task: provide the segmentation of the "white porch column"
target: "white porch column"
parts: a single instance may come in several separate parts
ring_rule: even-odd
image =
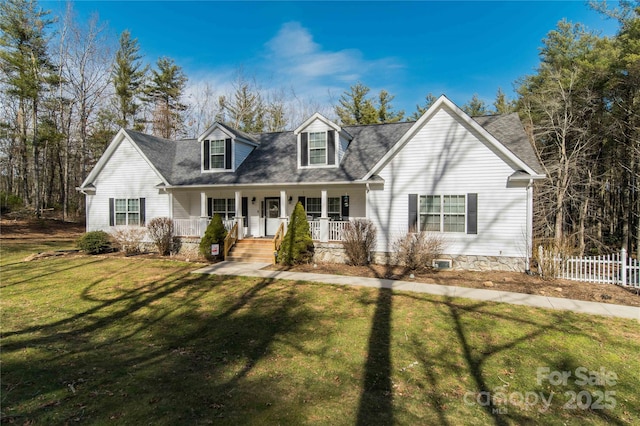
[[[201,223],[199,224],[200,230],[200,236],[201,238],[204,234],[209,222],[208,220],[207,211],[207,197],[205,192],[201,192],[201,202],[200,200],[201,213],[199,222]]]
[[[284,225],[284,230],[286,233],[288,218],[286,213],[287,211],[287,200],[286,191],[281,189],[280,194],[280,222],[285,224]]]
[[[206,194],[205,192],[201,192],[201,218],[203,218],[207,217],[207,199]]]
[[[329,226],[328,207],[328,203],[327,190],[321,190],[321,217],[319,218],[320,228],[320,242],[329,242]]]
[[[242,191],[238,190],[235,193],[235,224],[237,224],[238,234],[238,241],[244,237],[244,218],[242,215]]]

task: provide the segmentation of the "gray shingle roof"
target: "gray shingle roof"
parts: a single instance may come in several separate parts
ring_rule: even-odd
[[[525,131],[517,113],[509,113],[511,114],[472,117],[479,124],[506,147],[517,157],[538,173],[543,173],[543,169]]]
[[[348,182],[362,179],[413,125],[413,122],[374,125],[347,126],[343,129],[353,136],[341,163],[337,168],[312,168],[298,169],[297,164],[297,137],[292,131],[251,135],[225,127],[241,138],[250,140],[259,144],[235,172],[201,173],[201,145],[196,139],[172,141],[129,130],[127,133],[167,181],[173,186],[192,185],[203,185],[289,183]],[[501,142],[519,158],[539,172],[541,168],[517,115],[516,113],[502,116],[476,117],[475,120]]]

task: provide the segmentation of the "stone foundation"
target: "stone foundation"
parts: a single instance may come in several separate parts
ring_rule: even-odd
[[[314,256],[313,261],[316,263],[334,263],[343,264],[347,262],[345,251],[343,247],[342,243],[338,242],[322,243],[318,242],[314,242]]]
[[[181,255],[196,259],[200,257],[199,251],[200,237],[180,237],[176,239],[177,253]]]
[[[485,271],[498,271],[521,272],[525,272],[525,258],[517,257],[491,256],[474,256],[470,255],[458,256],[443,255],[438,258],[452,260],[452,270]],[[343,264],[347,262],[346,254],[342,243],[338,242],[330,242],[326,243],[314,242],[315,250],[313,261],[317,263],[330,263]],[[178,254],[194,258],[199,258],[199,246],[200,238],[194,237],[181,237],[179,239]],[[373,263],[380,264],[393,264],[393,253],[379,252],[373,253]]]
[[[457,256],[443,255],[438,258],[441,259],[452,260],[452,270],[485,271],[498,271],[521,272],[525,272],[525,262],[524,258],[516,257],[492,256]],[[314,262],[321,263],[347,263],[347,258],[343,246],[340,242],[324,243],[315,242],[315,249]],[[373,253],[373,263],[380,264],[394,264],[393,253],[379,252]]]

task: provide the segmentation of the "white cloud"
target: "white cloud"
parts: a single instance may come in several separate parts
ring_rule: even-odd
[[[326,50],[319,44],[314,41],[311,33],[298,22],[289,22],[282,25],[278,33],[265,44],[266,50],[266,67],[283,82],[293,85],[297,91],[304,93],[312,92],[316,93],[320,91],[324,92],[336,86],[343,86],[343,91],[359,80],[367,84],[376,84],[367,81],[367,77],[373,79],[377,75],[388,72],[400,67],[395,58],[366,59],[361,51],[357,49],[346,49],[335,51]]]

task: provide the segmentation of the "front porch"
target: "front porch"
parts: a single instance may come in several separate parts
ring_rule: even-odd
[[[343,240],[343,232],[352,217],[366,217],[367,186],[363,184],[339,184],[327,188],[317,185],[286,186],[281,188],[249,187],[226,187],[194,189],[171,189],[171,209],[174,222],[175,235],[181,237],[202,237],[211,218],[215,213],[222,217],[225,228],[229,231],[237,224],[237,238],[273,238],[282,225],[285,231],[290,217],[297,203],[301,203],[305,210],[309,223],[312,240],[319,242],[338,242]]]
[[[350,221],[318,220],[310,220],[309,223],[312,240],[320,242],[338,242],[343,241],[343,234],[346,227]],[[178,237],[195,237],[199,238],[203,236],[210,220],[207,216],[206,218],[184,219],[174,219],[174,235]],[[241,222],[242,218],[236,219],[224,219],[223,223],[227,231],[231,231],[236,221]],[[241,239],[248,236],[244,234],[238,237]],[[239,230],[245,227],[239,226]],[[285,233],[287,224],[285,222]]]

